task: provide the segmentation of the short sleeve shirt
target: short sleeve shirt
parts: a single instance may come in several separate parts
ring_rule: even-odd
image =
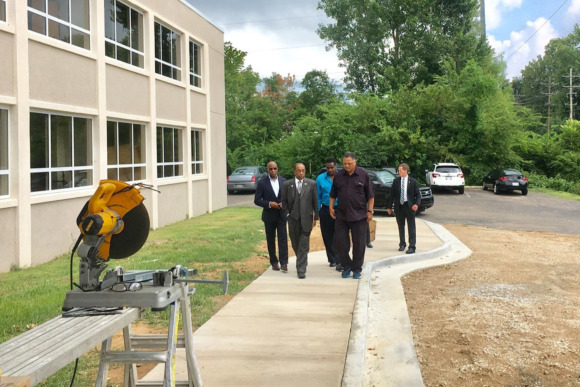
[[[338,199],[338,205],[335,212],[337,217],[342,220],[349,221],[358,221],[367,217],[367,206],[369,198],[374,198],[374,190],[369,176],[363,168],[357,167],[351,176],[344,169],[338,172],[335,176],[330,194],[330,197]]]

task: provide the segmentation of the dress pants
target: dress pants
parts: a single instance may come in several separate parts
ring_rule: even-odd
[[[346,270],[362,271],[362,267],[364,263],[364,259],[366,248],[366,240],[367,224],[366,217],[360,220],[350,222],[337,217],[335,224],[335,230],[336,246],[341,265]],[[352,260],[349,254],[350,246],[350,241],[349,230],[352,236],[352,241],[353,253]]]
[[[311,231],[306,232],[302,227],[300,219],[289,218],[288,221],[289,233],[293,249],[296,256],[296,268],[298,274],[305,274],[308,263],[308,256]]]
[[[335,220],[330,216],[329,207],[324,205],[322,205],[319,212],[320,225],[321,231],[322,236],[326,251],[327,258],[329,263],[339,264],[338,256],[336,251],[335,240]]]
[[[409,248],[416,248],[416,233],[415,214],[414,210],[413,212],[406,201],[404,204],[399,206],[396,214],[396,218],[398,226],[399,234],[399,247],[406,247],[405,234],[405,221],[407,224],[409,235]]]
[[[264,222],[269,256],[271,265],[274,265],[278,263],[278,259],[276,256],[276,234],[278,241],[279,263],[283,265],[288,263],[288,250],[287,237],[286,220],[279,219],[275,221]]]

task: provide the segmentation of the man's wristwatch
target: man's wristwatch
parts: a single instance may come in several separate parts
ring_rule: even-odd
[[[374,214],[374,210],[367,210],[367,212],[370,212],[368,213]]]

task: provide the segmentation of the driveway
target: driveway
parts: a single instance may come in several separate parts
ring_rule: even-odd
[[[542,193],[529,192],[527,196],[523,196],[518,192],[497,194],[474,187],[466,189],[462,196],[455,191],[438,190],[434,192],[435,200],[434,206],[421,214],[419,218],[442,224],[459,224],[524,231],[535,231],[550,232],[573,235],[580,235],[579,219],[580,215],[580,202],[556,198]]]

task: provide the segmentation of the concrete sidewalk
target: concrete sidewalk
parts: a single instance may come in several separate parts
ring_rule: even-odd
[[[195,352],[200,368],[204,386],[300,386],[366,386],[365,372],[375,370],[379,373],[390,367],[384,362],[395,361],[381,357],[381,364],[370,362],[374,369],[368,366],[366,342],[369,336],[377,345],[377,338],[382,335],[368,329],[367,324],[380,331],[385,331],[369,313],[373,283],[381,282],[375,270],[381,267],[388,271],[389,265],[407,266],[407,272],[414,270],[408,265],[435,259],[449,254],[450,243],[442,240],[431,225],[417,219],[417,254],[403,256],[398,250],[398,233],[395,218],[378,218],[374,248],[366,250],[365,266],[361,280],[343,279],[335,269],[329,267],[324,250],[310,253],[306,279],[300,280],[296,276],[295,257],[290,258],[288,274],[269,269],[235,297],[194,333]],[[177,352],[176,380],[187,379],[184,352]],[[163,380],[163,366],[157,366],[143,380]],[[404,297],[397,296],[391,307],[407,316]],[[410,326],[404,340],[409,347]],[[417,362],[411,370],[420,375]],[[378,318],[390,326],[394,322]],[[383,380],[378,374],[376,380]],[[398,276],[395,282],[401,283]]]

